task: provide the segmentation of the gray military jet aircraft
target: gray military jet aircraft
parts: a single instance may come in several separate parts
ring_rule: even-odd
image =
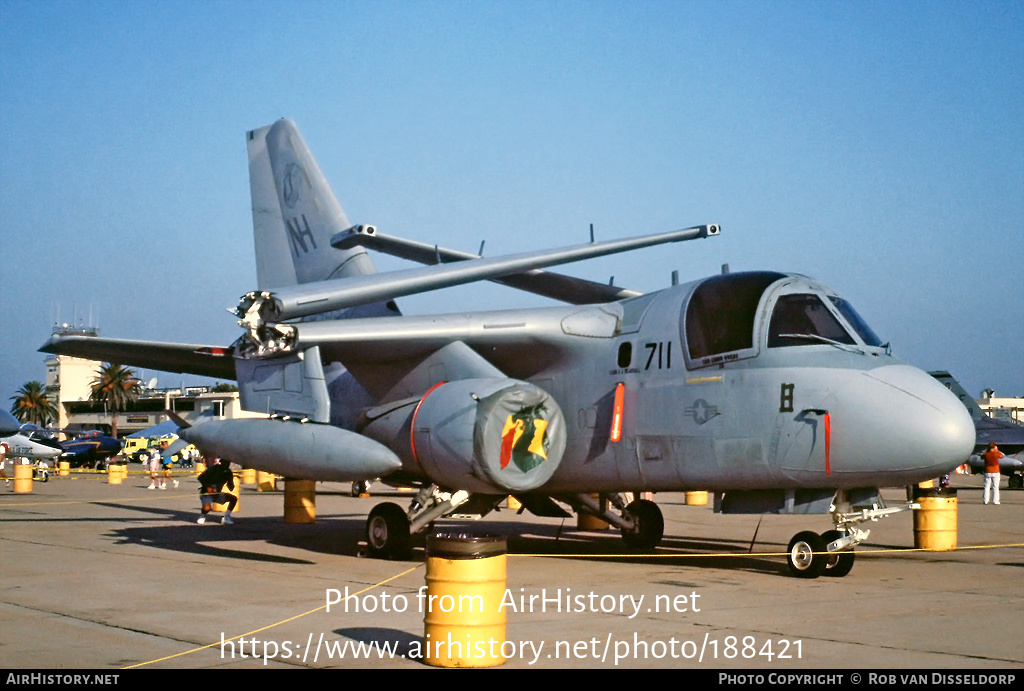
[[[1024,488],[1024,426],[991,417],[985,413],[977,403],[951,374],[945,371],[929,372],[935,379],[945,385],[965,406],[972,418],[976,433],[974,452],[968,460],[972,473],[984,473],[985,462],[978,456],[987,449],[990,443],[995,443],[1005,455],[1000,461],[1000,473],[1007,476],[1010,488]]]
[[[445,515],[485,515],[510,493],[538,515],[565,515],[564,505],[617,525],[628,545],[647,550],[660,543],[665,523],[652,500],[624,501],[626,491],[715,491],[717,510],[729,513],[831,513],[835,530],[798,533],[789,544],[789,568],[798,577],[843,576],[853,567],[854,546],[868,537],[858,524],[900,510],[884,506],[877,488],[915,483],[944,474],[967,459],[975,437],[970,417],[952,394],[925,373],[896,359],[846,300],[822,283],[801,275],[769,271],[722,274],[643,295],[540,270],[550,266],[665,243],[714,237],[720,229],[712,224],[635,238],[487,259],[383,236],[372,226],[350,224],[293,123],[283,120],[248,134],[258,289],[242,296],[235,312],[245,333],[229,347],[55,336],[41,350],[143,367],[237,379],[243,408],[268,413],[270,418],[204,422],[179,433],[206,453],[295,478],[353,481],[379,478],[420,488],[407,508],[388,502],[372,508],[365,531],[370,553],[391,558],[407,552],[411,536]],[[494,280],[567,302],[570,306],[417,316],[401,316],[394,298],[482,280]],[[364,245],[434,265],[377,274]]]

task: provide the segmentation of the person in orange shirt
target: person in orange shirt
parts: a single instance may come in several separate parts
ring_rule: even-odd
[[[987,505],[991,497],[993,505],[1000,505],[999,494],[1000,473],[999,460],[1005,456],[994,442],[989,444],[989,448],[982,456],[985,462],[985,474],[983,494],[983,503]]]

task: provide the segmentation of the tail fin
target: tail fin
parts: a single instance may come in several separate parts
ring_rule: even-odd
[[[339,250],[330,246],[330,238],[336,233],[350,227],[350,223],[293,122],[282,118],[272,125],[251,131],[247,134],[248,145],[258,288],[262,290],[335,278],[376,273],[375,267],[364,249]]]
[[[974,421],[985,420],[987,416],[977,403],[974,398],[969,395],[955,378],[948,371],[934,371],[928,373],[934,378],[947,387],[951,392],[957,396],[967,409]]]

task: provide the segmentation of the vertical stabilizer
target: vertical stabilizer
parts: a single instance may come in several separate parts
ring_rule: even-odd
[[[295,269],[289,255],[290,251],[266,145],[265,137],[271,126],[266,126],[247,133],[247,139],[257,275],[257,286],[260,291],[297,284]]]
[[[336,233],[351,227],[348,219],[326,181],[320,169],[293,122],[283,118],[272,125],[248,132],[248,143],[258,286],[260,290],[343,277],[376,273],[372,262],[364,249],[339,250],[330,246],[330,238]]]
[[[967,393],[960,384],[949,372],[943,371],[934,371],[928,373],[934,378],[948,388],[953,394],[957,396],[967,409],[971,415],[972,419],[976,422],[987,418],[987,416],[977,403],[974,398]]]

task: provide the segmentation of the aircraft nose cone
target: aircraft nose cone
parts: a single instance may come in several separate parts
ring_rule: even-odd
[[[907,365],[888,365],[868,372],[867,376],[885,385],[898,405],[899,413],[891,419],[892,441],[898,445],[908,468],[920,469],[924,480],[946,473],[967,460],[974,446],[976,433],[970,414],[956,396],[925,372]]]

